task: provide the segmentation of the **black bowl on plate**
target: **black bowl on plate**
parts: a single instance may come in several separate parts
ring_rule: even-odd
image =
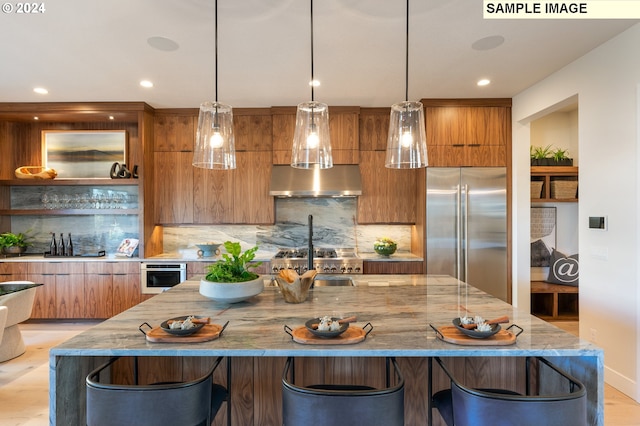
[[[346,331],[349,326],[349,323],[345,323],[341,324],[339,329],[334,331],[323,331],[316,329],[320,322],[320,318],[313,318],[305,322],[306,327],[313,335],[324,338],[331,338],[336,337]],[[337,318],[331,317],[332,321],[337,321],[341,318]],[[313,327],[315,324],[316,328]]]
[[[182,321],[186,320],[189,316],[182,316],[178,317],[172,318],[161,323],[162,330],[170,334],[180,336],[185,336],[190,335],[195,333],[204,327],[205,323],[199,323],[195,324],[195,327],[183,330],[184,329],[170,329],[168,324],[172,321]],[[194,318],[199,318],[201,317],[194,316]]]
[[[475,329],[468,329],[464,328],[461,324],[460,318],[455,318],[453,321],[454,326],[455,326],[464,334],[470,337],[477,338],[486,338],[491,336],[497,333],[501,328],[500,324],[491,324],[491,331],[479,331]]]

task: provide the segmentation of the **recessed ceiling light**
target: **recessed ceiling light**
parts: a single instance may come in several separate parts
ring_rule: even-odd
[[[116,118],[112,115],[111,114],[108,118],[110,119],[108,120],[113,120]]]
[[[486,86],[490,84],[490,80],[488,79],[482,79],[477,82],[478,87],[479,86]]]
[[[142,87],[149,88],[153,87],[153,83],[151,81],[147,80],[143,80],[139,82]]]
[[[39,117],[38,116],[34,116],[33,119],[37,121],[38,119],[39,121]]]
[[[42,87],[37,87],[33,89],[34,92],[40,94],[48,94],[48,90]]]

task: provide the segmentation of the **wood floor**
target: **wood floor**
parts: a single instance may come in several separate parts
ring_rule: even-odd
[[[27,347],[26,353],[15,359],[0,364],[0,424],[4,426],[48,426],[48,349],[96,324],[91,322],[40,323],[36,322],[28,322],[20,325]],[[640,425],[640,405],[612,387],[605,384],[605,426],[625,426]],[[577,322],[558,323],[553,323],[569,332],[577,333]]]

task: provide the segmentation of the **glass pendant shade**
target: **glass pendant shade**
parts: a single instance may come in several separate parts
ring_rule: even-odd
[[[193,166],[206,169],[227,170],[236,168],[235,146],[233,130],[233,118],[232,107],[228,105],[216,102],[203,102],[200,107],[193,162]]]
[[[413,102],[405,101],[393,105],[391,109],[387,148],[386,153],[385,167],[390,168],[402,169],[413,168],[421,168],[427,166],[427,155],[425,123],[423,105],[419,102]]]
[[[299,104],[297,108],[296,119],[296,124],[292,152],[291,166],[295,168],[307,169],[318,168],[323,169],[332,168],[333,164],[330,139],[328,104],[312,101]]]

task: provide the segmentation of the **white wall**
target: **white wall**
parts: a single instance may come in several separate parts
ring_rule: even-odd
[[[640,300],[638,286],[639,235],[638,222],[638,142],[637,127],[639,112],[637,102],[640,84],[640,55],[636,54],[640,41],[640,24],[638,24],[513,98],[513,166],[514,208],[517,213],[514,218],[514,303],[523,308],[529,307],[529,266],[528,223],[529,213],[529,168],[530,122],[546,114],[571,98],[578,97],[580,172],[579,183],[580,191],[578,231],[580,259],[580,332],[582,339],[593,340],[605,350],[605,380],[636,400],[640,400],[639,353],[640,328],[638,318]],[[588,216],[608,215],[609,228],[606,232],[587,229]]]

